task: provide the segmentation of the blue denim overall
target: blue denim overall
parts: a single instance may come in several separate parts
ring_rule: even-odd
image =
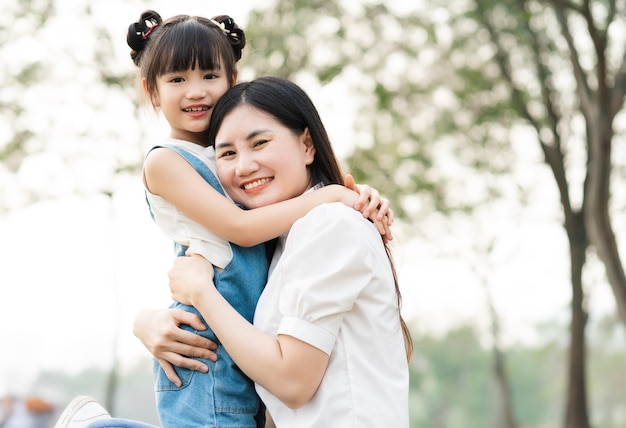
[[[156,360],[154,362],[154,374],[157,410],[163,428],[198,427],[216,427],[257,428],[255,419],[260,403],[252,381],[238,368],[211,330],[197,331],[186,325],[180,327],[218,343],[217,355],[219,359],[215,362],[201,359],[209,368],[208,374],[175,366],[176,372],[182,383],[180,388],[170,382]],[[268,263],[264,243],[251,247],[240,247],[231,243],[233,258],[221,272],[214,268],[214,282],[218,291],[243,317],[252,322],[257,302],[267,281]],[[184,157],[209,184],[222,194],[224,192],[218,180],[206,165],[194,155],[178,147],[165,145]],[[171,307],[198,314],[206,325],[198,311],[193,307],[176,302]],[[187,248],[177,245],[177,255],[182,256]]]

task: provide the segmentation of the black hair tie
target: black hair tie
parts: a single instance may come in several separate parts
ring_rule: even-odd
[[[132,50],[136,52],[142,51],[145,47],[148,39],[151,34],[159,25],[162,21],[161,17],[156,11],[149,10],[142,13],[138,22],[130,24],[127,35],[127,43]]]

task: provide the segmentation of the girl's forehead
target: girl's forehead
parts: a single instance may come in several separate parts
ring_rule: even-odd
[[[200,70],[203,71],[217,71],[221,70],[221,66],[220,62],[216,62],[212,63],[210,67],[204,67],[197,62],[186,67],[179,66],[178,68],[172,67],[173,68],[167,72],[183,72]]]
[[[180,50],[172,49],[170,53],[164,58],[163,65],[166,72],[177,71],[182,71],[199,69],[204,70],[221,70],[223,61],[220,54],[216,52],[205,53],[201,52],[195,52],[191,51],[186,54]]]
[[[198,67],[202,69],[213,69],[220,68],[226,59],[229,59],[228,55],[232,49],[223,36],[214,34],[205,28],[195,26],[195,27],[182,26],[178,30],[166,35],[159,47],[159,51],[155,55],[161,59],[156,61],[163,67],[175,71],[185,70],[191,68]]]

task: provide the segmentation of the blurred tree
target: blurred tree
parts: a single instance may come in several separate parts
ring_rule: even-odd
[[[487,427],[492,426],[489,398],[494,396],[490,390],[489,375],[490,355],[480,345],[475,331],[469,325],[450,332],[442,339],[427,337],[420,338],[418,347],[419,351],[415,356],[411,364],[411,378],[415,381],[414,393],[420,404],[418,408],[412,408],[412,426],[442,428],[468,426]]]
[[[587,322],[583,277],[587,251],[593,248],[605,266],[621,318],[626,324],[626,279],[619,255],[610,214],[616,205],[610,198],[611,178],[615,165],[610,162],[615,132],[614,121],[622,109],[626,84],[626,68],[624,44],[612,35],[624,30],[624,4],[620,2],[567,2],[563,1],[541,2],[524,1],[494,2],[487,0],[477,0],[460,14],[451,14],[448,24],[456,33],[447,53],[448,66],[461,76],[481,76],[485,86],[472,87],[468,84],[463,91],[456,91],[461,101],[487,100],[486,109],[492,108],[498,99],[510,115],[518,118],[532,130],[556,182],[563,211],[564,225],[570,247],[570,270],[572,289],[572,308],[567,397],[563,424],[568,427],[589,427],[589,419],[587,407],[585,326]],[[476,116],[472,122],[483,129],[492,125]],[[461,57],[460,52],[478,52],[473,56]]]
[[[0,7],[0,121],[0,174],[4,179],[0,183],[0,211],[45,199],[69,195],[98,193],[106,195],[112,205],[118,174],[135,174],[139,171],[143,157],[141,121],[137,88],[133,83],[134,69],[123,39],[114,40],[103,19],[107,5],[87,1],[62,4],[53,0],[6,0]],[[115,346],[112,357],[111,371],[106,383],[105,405],[113,412],[118,381],[119,362]],[[113,265],[111,289],[116,292],[116,271]],[[115,61],[121,52],[119,45],[128,61]],[[119,323],[116,318],[112,324],[118,329]],[[110,118],[120,121],[112,124]]]
[[[617,1],[555,0],[544,2],[525,0],[432,1],[410,6],[402,2],[275,1],[270,14],[259,10],[251,16],[251,39],[260,54],[249,62],[261,73],[280,71],[283,75],[300,78],[313,74],[323,83],[340,77],[350,85],[360,112],[354,123],[358,147],[349,160],[349,169],[358,180],[373,184],[392,200],[400,215],[415,219],[420,207],[442,211],[468,208],[493,199],[504,190],[497,174],[508,171],[515,153],[510,146],[514,141],[525,146],[537,142],[556,185],[562,209],[564,228],[569,242],[572,295],[568,383],[563,424],[568,427],[588,427],[585,330],[587,322],[583,276],[589,250],[595,250],[605,268],[622,322],[626,323],[626,278],[618,249],[612,216],[623,206],[623,198],[611,190],[624,166],[611,150],[623,130],[623,104],[626,91],[625,4]],[[480,179],[465,179],[455,182],[453,173],[472,171]]]
[[[497,264],[502,264],[502,260],[494,260],[493,256],[496,238],[487,238],[483,244],[478,242],[475,244],[474,259],[469,261],[472,270],[484,289],[486,304],[488,311],[491,336],[490,340],[492,349],[492,364],[493,380],[496,391],[495,397],[500,404],[496,406],[495,416],[496,426],[503,428],[516,428],[518,424],[514,415],[513,400],[509,375],[507,370],[506,355],[504,351],[501,329],[501,317],[496,307],[492,293],[492,275],[497,269]],[[490,236],[485,231],[484,236]]]
[[[32,33],[44,27],[47,21],[54,13],[54,0],[41,1],[25,0],[18,0],[11,2],[4,2],[0,8],[0,47],[0,78],[0,127],[3,131],[0,135],[0,176],[6,176],[16,172],[25,156],[36,146],[32,140],[33,134],[25,117],[24,92],[30,85],[41,77],[41,72],[44,68],[43,60],[35,55],[19,58],[19,52],[25,50],[34,37]],[[8,199],[6,188],[0,186],[0,211],[6,210]],[[30,33],[28,37],[19,29],[28,29]]]
[[[141,164],[143,150],[138,134],[143,131],[132,123],[139,123],[138,97],[134,95],[132,62],[117,61],[122,43],[113,40],[102,19],[104,6],[85,1],[70,4],[49,0],[6,0],[0,7],[0,86],[0,174],[3,178],[0,187],[0,209],[21,206],[46,198],[53,198],[70,194],[88,194],[111,191],[117,172],[136,172]],[[107,117],[121,117],[126,108],[129,126],[121,121],[113,127]]]
[[[411,428],[465,428],[469,427],[501,428],[492,404],[498,399],[497,390],[490,382],[491,350],[483,344],[484,338],[472,325],[462,325],[441,336],[415,334],[418,352],[411,363]],[[533,346],[519,344],[508,348],[507,360],[514,400],[516,417],[521,427],[532,428],[552,427],[558,424],[562,402],[563,378],[556,375],[564,370],[562,361],[568,350],[560,339],[563,326],[555,324],[536,326],[541,335]],[[617,337],[612,324],[617,321],[613,318],[590,324],[590,328],[598,329],[597,342],[593,343],[592,351],[600,356],[591,368],[594,373],[591,384],[597,392],[593,426],[615,428],[626,426],[626,416],[623,399],[626,383],[621,366],[626,355],[623,337]],[[151,381],[151,362],[146,358],[120,372],[116,416],[158,424]],[[108,376],[108,370],[89,368],[76,373],[41,372],[29,390],[33,393],[54,398],[61,409],[77,394],[89,394],[102,401],[106,393],[102,387]]]
[[[152,361],[148,359],[140,359],[132,366],[120,371],[115,397],[114,416],[123,418],[127,418],[158,425],[154,392],[152,384]],[[44,371],[39,374],[31,389],[43,396],[53,397],[60,412],[76,395],[88,395],[93,397],[103,404],[107,400],[108,391],[102,386],[108,383],[110,376],[110,370],[93,367],[71,374],[56,371],[52,372]],[[111,411],[111,407],[106,409]]]
[[[343,123],[353,130],[356,149],[347,161],[347,168],[360,181],[366,181],[382,191],[391,201],[399,216],[414,218],[421,212],[417,203],[417,194],[425,201],[423,212],[443,211],[468,208],[467,203],[449,200],[450,192],[445,191],[447,182],[452,180],[443,169],[434,168],[437,147],[429,143],[439,134],[430,127],[432,119],[427,112],[430,105],[423,96],[427,87],[422,84],[424,60],[421,50],[429,38],[430,24],[417,13],[403,14],[376,2],[308,1],[280,1],[275,1],[266,9],[259,8],[251,12],[247,31],[251,46],[243,65],[254,70],[253,74],[278,74],[307,83],[312,78],[325,85],[339,79],[349,86],[348,96],[342,92],[336,92],[337,102],[356,106],[358,114],[356,118],[346,117]]]
[[[502,422],[494,405],[500,398],[498,388],[491,381],[493,360],[492,351],[483,345],[484,339],[471,325],[465,325],[451,330],[441,337],[416,335],[418,352],[411,364],[411,427],[440,428],[484,427],[503,428]],[[558,408],[562,401],[561,395],[562,385],[561,378],[553,374],[561,370],[561,362],[565,353],[564,347],[546,334],[536,346],[512,346],[507,353],[510,384],[514,392],[513,397],[517,425],[530,428],[537,427],[555,426],[559,419]],[[598,426],[604,426],[606,420],[598,419]],[[550,327],[543,330],[549,333]]]
[[[589,353],[590,357],[589,372],[589,379],[590,389],[595,392],[590,398],[590,406],[593,410],[594,421],[591,425],[611,428],[617,428],[625,425],[624,416],[626,412],[626,404],[623,399],[626,395],[626,373],[623,369],[624,357],[626,350],[626,332],[617,316],[608,315],[602,318],[597,322],[590,325]]]

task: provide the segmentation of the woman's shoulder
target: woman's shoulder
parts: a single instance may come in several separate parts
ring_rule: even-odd
[[[330,234],[345,235],[374,233],[372,234],[378,238],[379,234],[374,226],[369,220],[364,218],[360,212],[339,202],[321,204],[314,208],[306,215],[300,219],[293,225],[291,233],[298,230],[311,235],[319,234],[323,232]]]
[[[362,223],[365,224],[369,222],[361,216],[360,212],[340,202],[330,202],[319,205],[309,212],[311,218],[322,218],[328,220],[334,219],[338,222],[348,222],[358,224]],[[364,220],[364,222],[356,221],[357,220]]]

